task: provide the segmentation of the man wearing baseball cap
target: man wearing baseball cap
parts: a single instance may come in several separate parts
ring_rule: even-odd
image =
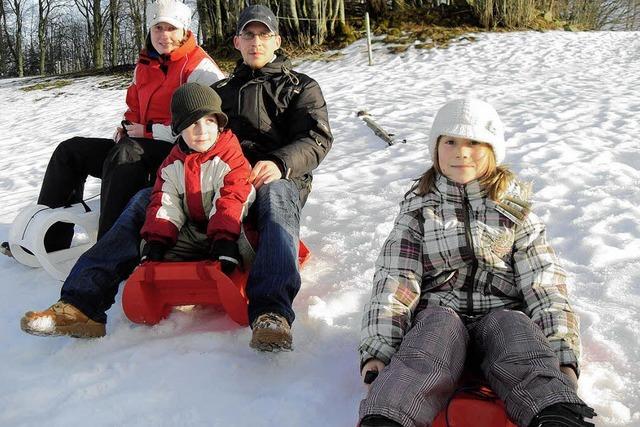
[[[250,180],[257,192],[256,199],[248,215],[256,222],[260,236],[255,259],[248,279],[246,291],[249,298],[249,317],[253,331],[251,347],[264,351],[291,349],[292,343],[291,325],[296,317],[291,305],[302,284],[297,262],[299,239],[300,213],[311,190],[312,172],[321,162],[331,147],[333,139],[329,125],[327,107],[318,83],[307,75],[293,71],[291,62],[285,55],[277,52],[281,45],[277,18],[270,9],[262,5],[251,5],[242,11],[238,20],[234,46],[241,53],[242,58],[229,78],[215,83],[212,86],[221,97],[223,110],[229,116],[229,126],[237,135],[244,153],[252,165]]]

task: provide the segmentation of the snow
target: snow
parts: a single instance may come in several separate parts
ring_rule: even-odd
[[[60,284],[40,269],[31,269],[2,256],[0,298],[0,426],[62,425],[195,426],[355,426],[358,404],[364,392],[359,380],[357,351],[361,308],[370,291],[374,260],[397,212],[398,203],[411,182],[429,166],[426,139],[433,115],[445,101],[472,93],[495,105],[507,127],[507,162],[523,179],[534,181],[535,210],[547,222],[549,236],[570,274],[570,294],[581,323],[583,350],[580,395],[599,412],[598,426],[640,426],[640,143],[640,98],[637,86],[640,73],[640,34],[636,32],[526,32],[475,35],[477,41],[462,40],[446,49],[420,50],[412,48],[399,55],[389,53],[383,44],[374,44],[374,66],[367,66],[366,44],[361,40],[343,50],[339,60],[303,62],[296,67],[319,81],[326,97],[336,144],[315,174],[314,189],[302,215],[302,236],[313,255],[303,272],[303,286],[295,302],[294,352],[275,354],[257,353],[249,348],[250,330],[238,328],[224,315],[208,309],[175,312],[154,328],[132,324],[124,317],[119,299],[110,311],[106,338],[91,340],[33,337],[20,332],[19,319],[25,311],[48,307],[58,299]],[[124,90],[104,87],[109,78],[81,78],[59,89],[24,92],[18,88],[34,83],[29,79],[0,80],[2,153],[0,160],[0,240],[6,240],[12,220],[21,208],[35,202],[48,159],[58,142],[75,135],[110,137],[124,109]],[[381,126],[408,142],[388,147],[354,114],[364,108]],[[98,193],[98,181],[90,180],[84,192],[88,196]]]

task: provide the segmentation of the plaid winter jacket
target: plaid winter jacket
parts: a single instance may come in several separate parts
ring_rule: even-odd
[[[500,203],[490,200],[476,181],[461,186],[440,175],[436,182],[436,190],[424,196],[411,195],[400,204],[400,212],[377,260],[371,299],[364,308],[360,349],[362,364],[372,357],[388,363],[411,325],[413,316],[422,308],[433,304],[451,308],[467,321],[501,308],[520,310],[529,316],[544,332],[562,365],[573,365],[577,370],[580,345],[578,319],[567,301],[566,276],[545,236],[545,227],[539,217],[529,211],[528,196],[520,183],[514,181]]]

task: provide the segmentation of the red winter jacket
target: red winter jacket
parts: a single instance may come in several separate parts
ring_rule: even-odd
[[[150,52],[145,49],[141,53],[135,69],[133,81],[127,91],[126,101],[128,108],[124,115],[126,120],[145,125],[145,137],[174,142],[175,138],[172,134],[170,126],[171,122],[170,103],[173,92],[181,85],[187,82],[195,82],[208,86],[225,77],[215,63],[203,49],[197,45],[193,34],[189,30],[187,41],[168,55],[158,55],[155,51]]]
[[[146,219],[140,235],[147,241],[158,241],[168,246],[175,245],[179,231],[187,220],[206,227],[206,234],[212,241],[221,238],[237,240],[241,229],[241,223],[255,197],[254,187],[247,181],[252,167],[242,153],[238,140],[231,130],[221,132],[215,144],[205,153],[192,152],[181,138],[160,167],[147,211]]]

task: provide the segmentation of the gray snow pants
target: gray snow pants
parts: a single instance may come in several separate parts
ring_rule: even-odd
[[[398,350],[371,386],[369,394],[360,404],[359,418],[374,414],[382,415],[408,427],[422,427],[429,426],[454,392],[464,368],[467,351],[470,345],[482,356],[481,369],[492,389],[505,403],[508,414],[518,425],[527,426],[535,415],[543,409],[553,404],[563,402],[584,404],[572,387],[571,383],[560,370],[558,360],[541,330],[525,313],[511,310],[496,310],[466,326],[456,312],[450,309],[436,306],[426,308],[417,314],[413,325],[406,334]]]

